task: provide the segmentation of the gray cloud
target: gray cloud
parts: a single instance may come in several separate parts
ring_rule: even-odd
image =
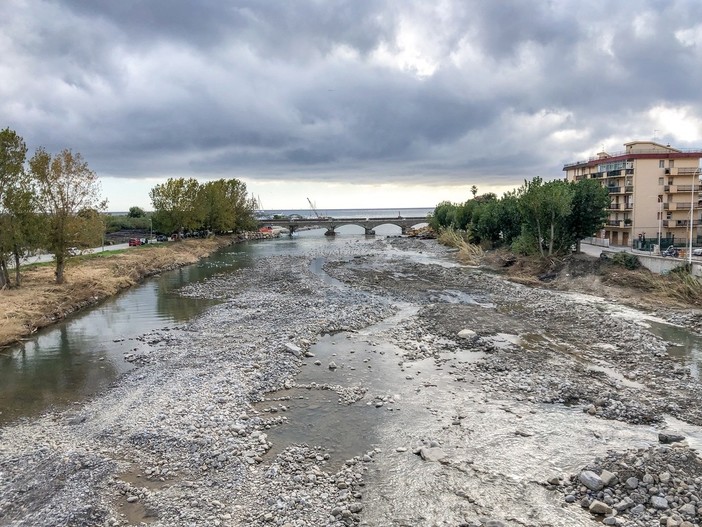
[[[648,139],[658,125],[651,113],[655,107],[682,108],[699,129],[692,139],[673,128],[661,131],[660,139],[685,147],[702,138],[699,87],[702,83],[702,5],[697,0],[613,2],[568,0],[545,2],[457,0],[438,3],[370,0],[281,2],[193,0],[5,0],[0,7],[0,109],[1,125],[13,127],[33,147],[42,145],[53,151],[67,146],[80,151],[98,173],[117,177],[234,175],[264,180],[279,179],[428,182],[451,184],[468,180],[516,182],[530,176],[560,177],[560,164],[608,142],[611,150],[634,138]]]

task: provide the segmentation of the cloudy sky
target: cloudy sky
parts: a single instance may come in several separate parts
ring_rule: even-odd
[[[0,129],[8,126],[24,137],[31,150],[41,145],[53,153],[67,147],[80,152],[100,177],[112,211],[135,205],[150,208],[148,189],[169,177],[241,178],[267,208],[306,208],[308,195],[320,208],[433,206],[441,200],[465,201],[471,185],[499,194],[538,174],[546,179],[562,177],[562,163],[587,158],[603,148],[613,153],[632,139],[656,140],[683,148],[702,146],[702,2],[698,0],[393,0],[230,0],[0,0]]]

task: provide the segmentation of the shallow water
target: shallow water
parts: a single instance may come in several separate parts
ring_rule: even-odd
[[[38,414],[51,407],[65,406],[104,389],[122,373],[131,369],[130,363],[124,360],[124,356],[147,345],[141,335],[157,329],[170,328],[188,321],[215,303],[208,300],[181,297],[177,291],[186,284],[203,280],[218,273],[229,272],[251,264],[260,242],[228,247],[197,264],[164,273],[99,304],[70,316],[64,320],[40,331],[20,344],[0,350],[0,424],[19,418]]]

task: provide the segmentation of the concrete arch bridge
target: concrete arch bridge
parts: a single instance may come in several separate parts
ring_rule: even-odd
[[[420,225],[428,223],[428,217],[384,217],[382,218],[327,218],[263,220],[259,222],[259,227],[268,226],[276,226],[288,228],[290,235],[304,227],[311,228],[317,227],[326,229],[325,235],[331,236],[336,234],[335,229],[341,226],[348,225],[355,225],[363,227],[366,235],[375,235],[374,229],[381,225],[394,225],[400,227],[403,234],[407,234],[409,230]]]

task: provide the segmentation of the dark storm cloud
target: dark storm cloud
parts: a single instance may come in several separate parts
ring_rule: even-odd
[[[0,7],[0,125],[15,128],[31,146],[43,145],[54,151],[67,146],[81,151],[98,173],[120,177],[236,175],[262,179],[296,178],[372,182],[388,181],[445,183],[495,179],[509,183],[534,175],[560,177],[560,164],[612,140],[611,150],[634,138],[649,139],[656,122],[654,108],[681,108],[698,124],[702,118],[698,93],[702,78],[702,3],[695,1],[581,2],[467,1],[423,2],[366,0],[284,2],[193,0],[5,0]],[[658,137],[680,146],[691,146],[671,128]]]

